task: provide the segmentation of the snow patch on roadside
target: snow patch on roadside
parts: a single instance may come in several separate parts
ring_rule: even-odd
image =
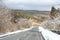
[[[48,30],[41,27],[39,27],[39,30],[42,34],[45,39],[46,40],[60,40],[60,35],[59,35]]]

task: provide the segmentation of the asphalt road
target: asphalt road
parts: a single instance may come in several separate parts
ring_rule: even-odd
[[[34,27],[36,28],[32,28],[31,30],[23,32],[18,33],[5,36],[0,38],[0,40],[45,40],[41,33],[41,32],[38,31],[38,28]]]

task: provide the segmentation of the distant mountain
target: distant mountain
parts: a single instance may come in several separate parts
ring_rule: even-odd
[[[48,14],[51,12],[49,11],[44,11],[32,10],[16,10],[18,11],[26,13],[34,14],[38,13],[36,14],[46,14],[44,13]]]

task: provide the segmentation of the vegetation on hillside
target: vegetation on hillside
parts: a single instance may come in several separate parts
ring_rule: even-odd
[[[12,14],[14,17],[14,19],[23,18],[36,20],[38,22],[42,22],[45,18],[44,17],[38,18],[37,18],[33,16],[22,12],[15,10],[14,11],[13,9]]]

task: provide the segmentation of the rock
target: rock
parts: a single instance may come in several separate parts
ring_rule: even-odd
[[[52,6],[50,14],[50,18],[53,19],[57,18],[58,16],[59,18],[60,13],[59,15],[59,10],[58,10],[53,6]]]

